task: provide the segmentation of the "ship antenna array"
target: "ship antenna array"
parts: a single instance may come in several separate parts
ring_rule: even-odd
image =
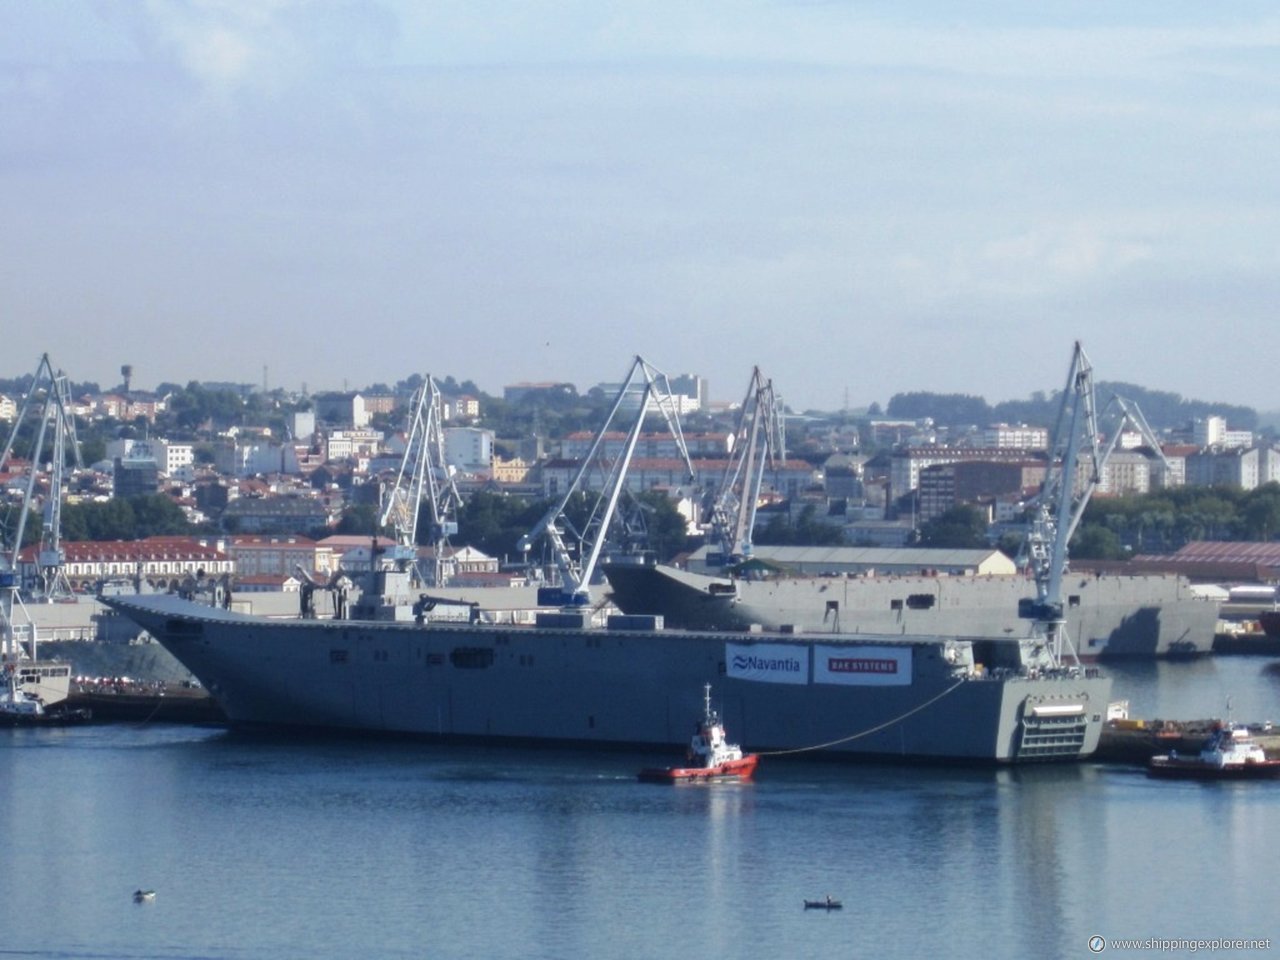
[[[422,505],[426,502],[430,511],[430,537],[435,553],[429,582],[436,587],[445,586],[449,578],[449,561],[446,555],[450,537],[457,532],[456,512],[462,500],[445,457],[443,433],[443,399],[433,379],[429,374],[410,402],[406,429],[406,445],[394,485],[385,492],[379,516],[379,526],[394,528],[397,542],[391,557],[402,569],[416,564],[416,539]]]
[[[732,438],[733,445],[711,509],[711,541],[720,547],[725,563],[736,563],[751,557],[753,550],[752,538],[763,479],[767,465],[776,469],[785,459],[785,419],[780,398],[776,397],[772,380],[766,380],[755,366],[737,417]]]
[[[574,478],[559,499],[527,534],[520,538],[519,548],[527,556],[534,542],[545,536],[560,579],[559,604],[581,607],[590,605],[590,583],[600,559],[647,413],[654,408],[661,414],[684,462],[689,483],[694,482],[695,472],[678,418],[676,401],[666,376],[638,355],[618,392],[609,413],[594,439]],[[565,511],[574,496],[584,489],[592,472],[604,475],[601,491],[581,531],[575,530]],[[634,408],[635,414],[620,456],[606,457],[607,439],[610,428],[624,411]],[[569,532],[576,542],[572,547],[566,536]]]

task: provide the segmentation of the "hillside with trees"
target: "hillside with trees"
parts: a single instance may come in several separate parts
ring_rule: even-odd
[[[931,418],[936,425],[954,427],[1005,422],[1050,426],[1056,421],[1061,403],[1061,390],[1049,394],[1039,391],[1026,400],[1012,400],[990,405],[980,396],[923,392],[899,393],[890,398],[885,415],[891,419],[914,420]],[[1257,411],[1250,407],[1188,399],[1176,393],[1150,390],[1133,384],[1101,381],[1095,387],[1099,405],[1104,407],[1111,397],[1117,395],[1137,404],[1152,427],[1157,430],[1182,428],[1195,419],[1213,415],[1223,416],[1233,429],[1255,430],[1259,420]]]
[[[1248,492],[1226,487],[1179,487],[1139,496],[1092,498],[1071,544],[1072,557],[1095,559],[1121,559],[1138,554],[1172,552],[1193,541],[1212,540],[1268,542],[1280,537],[1280,484],[1271,482]]]

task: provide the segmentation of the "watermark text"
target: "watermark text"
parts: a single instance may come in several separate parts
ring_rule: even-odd
[[[1272,939],[1213,938],[1202,939],[1180,938],[1157,938],[1129,939],[1109,938],[1096,935],[1089,938],[1088,947],[1092,953],[1099,954],[1109,951],[1144,951],[1189,954],[1207,952],[1271,950]]]

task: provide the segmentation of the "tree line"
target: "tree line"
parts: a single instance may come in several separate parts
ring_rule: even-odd
[[[1122,560],[1136,555],[1172,553],[1191,542],[1204,540],[1266,542],[1280,538],[1280,483],[1271,482],[1249,491],[1226,487],[1177,487],[1146,494],[1092,498],[1069,545],[1070,556],[1079,559]],[[977,549],[992,546],[984,514],[976,508],[962,504],[921,525],[916,542],[923,547]],[[1016,557],[1023,538],[1019,533],[1002,536],[996,546],[1011,557]]]
[[[991,405],[981,396],[924,392],[899,393],[891,396],[885,414],[892,419],[915,420],[931,418],[935,424],[951,427],[997,423],[1023,423],[1050,426],[1056,422],[1061,405],[1062,391],[1053,391],[1050,395],[1038,390],[1029,399],[1004,401]],[[1097,382],[1095,391],[1100,407],[1104,407],[1113,395],[1136,403],[1153,429],[1182,428],[1195,419],[1215,415],[1224,417],[1233,429],[1256,430],[1258,423],[1258,412],[1251,407],[1187,399],[1174,392],[1157,391],[1122,382]]]
[[[1143,495],[1097,498],[1090,501],[1071,545],[1072,556],[1096,559],[1122,559],[1132,555],[1173,552],[1190,542],[1204,540],[1269,542],[1280,536],[1280,484],[1271,482],[1248,491],[1227,487],[1188,487],[1172,488]]]

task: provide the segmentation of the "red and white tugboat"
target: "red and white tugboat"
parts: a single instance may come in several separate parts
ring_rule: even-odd
[[[687,755],[689,765],[683,767],[649,768],[640,771],[638,776],[641,781],[655,783],[734,781],[750,780],[760,759],[756,754],[744,754],[739,745],[726,743],[724,726],[711,706],[711,684],[704,686],[704,715],[697,723]]]
[[[1179,756],[1175,753],[1151,757],[1147,771],[1151,777],[1216,780],[1221,779],[1259,779],[1280,777],[1280,760],[1269,759],[1264,750],[1253,738],[1247,728],[1229,722],[1214,733],[1198,756]]]

